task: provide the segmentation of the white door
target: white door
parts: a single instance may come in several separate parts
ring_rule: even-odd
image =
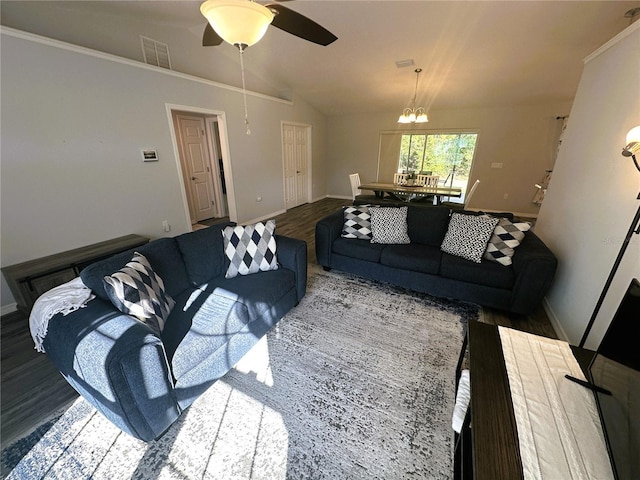
[[[179,115],[177,116],[180,138],[180,147],[185,173],[185,185],[189,199],[189,205],[192,223],[214,217],[216,212],[211,171],[211,165],[205,132],[204,118]]]
[[[284,172],[285,208],[289,209],[309,202],[309,127],[305,126],[290,124],[283,124],[282,136],[283,140]]]

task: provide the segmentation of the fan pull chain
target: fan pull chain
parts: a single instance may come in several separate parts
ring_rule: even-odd
[[[243,97],[244,105],[244,111],[245,117],[244,122],[246,126],[246,135],[251,135],[251,131],[249,127],[248,113],[247,102],[246,90],[245,79],[245,72],[243,60],[243,56],[244,50],[242,45],[238,45],[239,50],[240,54],[240,59],[242,78]]]

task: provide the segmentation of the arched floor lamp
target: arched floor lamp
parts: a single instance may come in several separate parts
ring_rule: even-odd
[[[639,206],[628,230],[607,280],[590,319],[578,347],[583,348],[587,340],[596,318],[598,314],[625,253],[629,244],[633,234],[640,234],[640,206]],[[640,151],[640,125],[629,131],[626,138],[626,145],[622,151],[622,155],[626,157],[631,157],[638,171],[640,172],[640,167],[635,154]],[[640,192],[637,198],[640,201]]]

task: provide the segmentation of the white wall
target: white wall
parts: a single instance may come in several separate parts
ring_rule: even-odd
[[[552,105],[523,106],[429,111],[429,121],[424,128],[431,131],[454,130],[478,131],[479,135],[473,169],[471,173],[471,183],[477,179],[482,180],[470,204],[470,208],[498,211],[509,211],[524,215],[536,216],[539,208],[531,202],[536,191],[534,184],[541,181],[546,170],[552,168],[562,121],[555,118],[569,113],[571,102],[559,102]],[[373,115],[369,114],[328,117],[328,136],[330,140],[327,150],[330,173],[327,183],[327,191],[329,195],[349,197],[351,193],[347,174],[358,172],[363,182],[376,180],[379,138],[380,131],[403,130],[397,123],[399,112]],[[491,169],[492,162],[504,163],[502,169]],[[503,194],[508,194],[509,198],[505,200]]]
[[[313,198],[324,196],[325,170],[326,118],[300,100],[294,104],[263,96],[248,96],[252,136],[245,135],[241,93],[212,83],[92,52],[2,28],[2,88],[1,197],[2,267],[131,233],[155,237],[180,234],[190,229],[171,138],[167,104],[225,112],[226,118],[238,222],[266,217],[284,210],[281,121],[290,121],[312,125],[313,135]],[[140,151],[143,147],[158,149],[160,162],[142,163]],[[1,297],[3,308],[14,301],[3,278]],[[167,220],[173,227],[169,234],[162,232],[162,220]]]
[[[547,299],[548,312],[558,328],[574,345],[579,343],[640,202],[636,198],[640,189],[640,176],[631,159],[620,155],[628,129],[640,124],[640,22],[635,22],[586,62],[552,179],[536,225],[536,231],[558,256],[559,269]],[[640,278],[640,239],[634,234],[626,254],[597,318],[586,346],[592,348],[597,346],[632,277]]]

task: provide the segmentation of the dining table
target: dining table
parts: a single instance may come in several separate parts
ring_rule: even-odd
[[[362,184],[358,187],[362,190],[373,190],[376,196],[382,198],[386,193],[402,201],[406,202],[430,196],[435,196],[437,204],[442,204],[442,197],[461,197],[462,193],[462,189],[458,187],[444,186],[439,186],[435,187],[431,186],[413,185],[389,183],[374,182],[370,183]]]

